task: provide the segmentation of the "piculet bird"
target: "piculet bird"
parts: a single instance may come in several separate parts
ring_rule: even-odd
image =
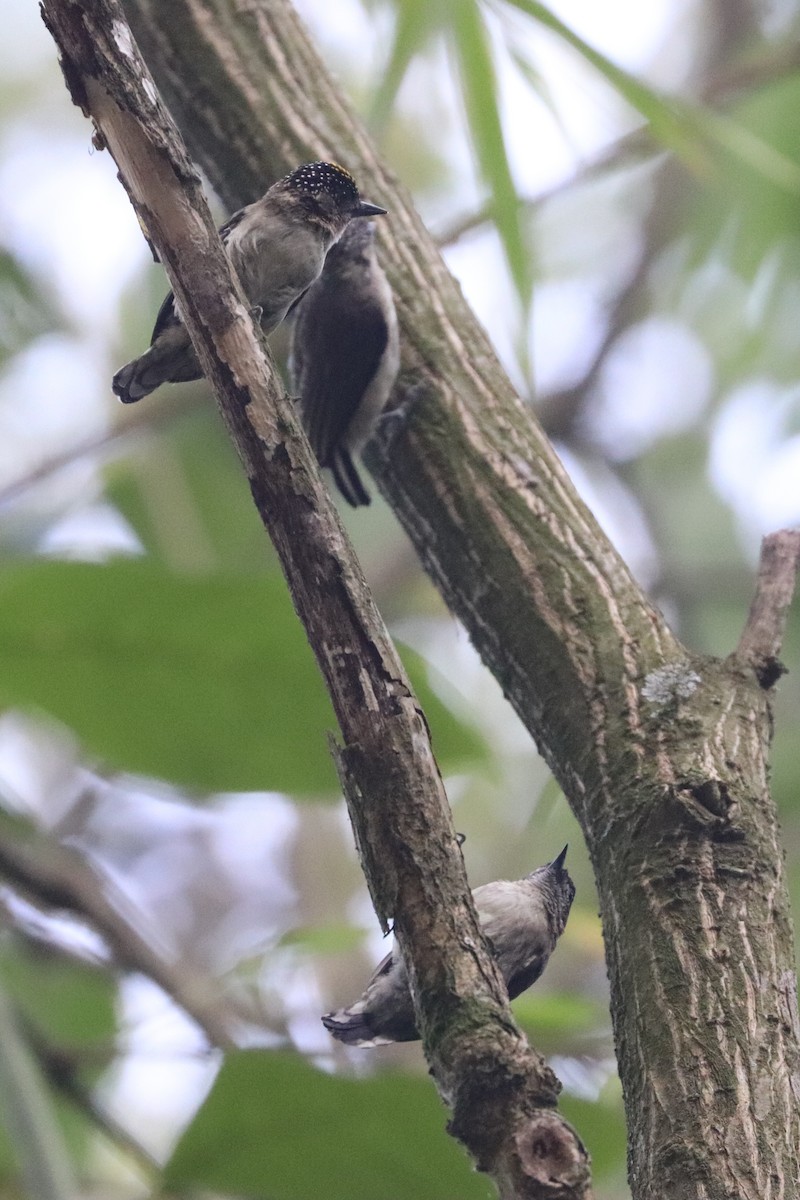
[[[385,214],[385,209],[361,199],[355,182],[349,173],[336,163],[314,162],[301,166],[271,186],[262,198],[238,211],[220,229],[220,235],[250,304],[260,312],[259,321],[265,333],[271,332],[321,273],[327,253],[353,219]],[[176,305],[174,294],[170,291],[159,310],[148,351],[116,372],[111,387],[124,404],[138,401],[164,383],[200,379],[203,373]]]
[[[291,369],[293,393],[299,398],[303,423],[320,465],[331,469],[340,492],[353,507],[371,503],[352,458],[364,446],[387,402],[397,375],[400,361],[398,323],[390,285],[376,258],[374,222],[353,222],[328,253],[322,273],[298,303],[292,336]]]
[[[575,893],[575,887],[564,865],[567,849],[566,845],[557,858],[517,881],[495,881],[476,888],[472,893],[482,930],[489,943],[511,999],[522,993],[540,977],[565,927]],[[334,1038],[351,1045],[369,1047],[419,1038],[406,968],[396,944],[376,969],[360,999],[350,1006],[322,1016],[322,1021]]]

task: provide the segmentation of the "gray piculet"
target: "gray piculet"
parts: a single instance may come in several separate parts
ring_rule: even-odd
[[[387,210],[361,199],[355,181],[345,169],[335,163],[313,162],[299,167],[270,187],[262,198],[238,211],[220,228],[220,235],[249,303],[260,312],[259,320],[264,333],[269,333],[281,323],[290,308],[314,282],[322,270],[327,252],[343,233],[351,219],[384,214]],[[124,404],[136,402],[166,382],[183,382],[202,378],[202,371],[171,291],[159,310],[148,351],[116,372],[111,388]]]
[[[541,975],[565,927],[575,893],[575,887],[564,865],[567,849],[566,845],[557,858],[518,881],[497,881],[475,888],[472,893],[483,932],[489,943],[511,1000],[529,988]],[[419,1038],[405,965],[396,945],[378,966],[360,999],[349,1007],[324,1015],[321,1020],[334,1038],[351,1045],[369,1047]]]
[[[320,466],[330,468],[340,492],[352,507],[369,504],[371,500],[352,459],[365,444],[387,402],[398,372],[400,356],[397,317],[389,283],[376,258],[374,222],[353,222],[328,253],[322,273],[298,304],[292,337],[291,368],[293,393],[300,399],[302,421]]]

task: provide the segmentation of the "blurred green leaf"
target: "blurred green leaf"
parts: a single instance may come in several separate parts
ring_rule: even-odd
[[[240,465],[217,412],[205,396],[205,401],[162,431],[157,439],[148,439],[140,453],[134,445],[131,454],[107,467],[107,496],[129,520],[147,551],[174,569],[222,569],[247,573],[276,568],[276,559],[253,502]],[[167,395],[165,403],[175,399]]]
[[[539,0],[503,0],[507,5],[530,16],[540,24],[555,33],[595,68],[624,99],[646,119],[654,136],[682,157],[690,168],[704,179],[709,175],[708,146],[716,147],[732,157],[737,163],[746,165],[793,196],[800,194],[800,167],[752,130],[736,122],[725,114],[668,97],[643,82],[594,48]]]
[[[525,993],[514,1001],[513,1008],[518,1021],[531,1031],[534,1036],[538,1033],[547,1034],[567,1034],[571,1036],[592,1031],[601,1023],[608,1024],[609,1020],[607,1006],[599,999],[594,999],[580,994],[562,993],[538,993],[534,990]]]
[[[624,1184],[624,1166],[626,1154],[626,1133],[620,1085],[616,1076],[605,1087],[596,1101],[584,1100],[563,1092],[559,1099],[559,1107],[563,1114],[579,1132],[591,1155],[593,1179],[597,1182],[611,1177],[619,1178],[620,1184]]]
[[[404,78],[414,57],[423,54],[437,33],[447,32],[456,65],[470,132],[475,149],[480,172],[492,193],[492,212],[518,293],[524,306],[529,306],[533,276],[532,253],[510,167],[499,109],[499,87],[495,71],[490,40],[478,0],[464,0],[457,6],[413,0],[404,0],[397,7],[395,34],[390,57],[375,95],[370,118],[373,128],[381,129],[387,121]]]
[[[329,922],[323,925],[300,927],[289,930],[279,941],[278,947],[297,946],[314,954],[339,954],[354,948],[361,944],[364,938],[363,930],[344,923]]]
[[[800,165],[745,125],[733,120],[726,115],[707,109],[695,108],[686,110],[688,118],[708,140],[727,152],[737,165],[744,165],[751,169],[765,181],[773,184],[795,200],[800,193]]]
[[[446,1115],[432,1083],[427,1078],[388,1073],[359,1082],[315,1071],[302,1058],[287,1053],[239,1052],[228,1056],[207,1100],[179,1142],[165,1169],[165,1186],[176,1189],[197,1187],[248,1196],[253,1200],[305,1200],[316,1195],[331,1200],[464,1200],[487,1200],[491,1188],[472,1169],[465,1154],[445,1132]]]
[[[2,1191],[3,1199],[7,1196],[16,1198],[20,1192],[12,1190],[17,1183],[18,1170],[16,1160],[6,1130],[0,1124],[0,1186],[9,1191]]]
[[[565,142],[569,144],[570,140],[570,134],[559,106],[556,102],[546,78],[533,61],[530,55],[526,50],[511,43],[507,48],[511,60],[524,80],[545,106]]]
[[[38,282],[31,274],[7,249],[0,247],[0,366],[35,338],[54,329],[61,328],[63,324],[50,300],[43,292]]]
[[[524,306],[529,306],[533,276],[532,251],[527,239],[519,201],[508,157],[499,108],[499,87],[495,71],[490,40],[478,0],[463,0],[453,11],[451,21],[452,44],[458,66],[458,74],[471,134],[482,175],[492,190],[494,218],[520,299]]]
[[[504,0],[507,5],[531,17],[539,24],[553,32],[574,49],[602,75],[623,98],[646,118],[655,136],[677,150],[694,154],[691,135],[674,103],[641,81],[594,48],[539,0]]]
[[[693,227],[694,239],[700,255],[710,255],[730,261],[731,268],[750,281],[762,266],[766,255],[773,253],[776,265],[775,288],[791,286],[800,268],[800,242],[797,212],[797,186],[788,186],[800,171],[800,128],[794,116],[800,103],[800,76],[794,75],[748,96],[736,106],[735,119],[738,136],[756,140],[758,162],[747,162],[747,170],[742,170],[741,155],[734,157],[733,149],[724,157],[710,185],[697,193]],[[751,337],[766,341],[776,317],[764,313],[764,318],[749,332]],[[761,156],[766,145],[776,158],[778,179],[768,163],[766,171],[762,169]],[[767,367],[775,356],[766,348]],[[732,341],[739,343],[738,331]],[[789,176],[783,166],[789,163]]]
[[[56,1059],[46,1062],[43,1056],[44,1048],[39,1038],[30,1039],[10,997],[3,988],[0,992],[0,1077],[1,1086],[0,1119],[5,1134],[12,1143],[17,1175],[21,1176],[26,1195],[40,1197],[44,1200],[64,1200],[77,1194],[73,1166],[83,1155],[89,1130],[84,1116],[56,1095],[51,1084],[53,1072],[62,1070]]]
[[[396,21],[393,41],[388,61],[382,72],[380,83],[374,95],[369,114],[369,123],[372,129],[379,134],[384,130],[395,104],[399,90],[414,57],[423,54],[435,33],[441,29],[442,17],[440,6],[435,0],[402,0],[395,5]]]
[[[653,511],[657,512],[659,531],[666,549],[662,569],[665,579],[669,582],[672,571],[685,572],[694,568],[702,572],[723,568],[736,558],[736,530],[732,512],[712,486],[703,469],[707,451],[705,445],[689,433],[658,442],[650,453],[638,460],[632,473],[638,486],[650,496]],[[726,645],[696,646],[705,652],[726,655],[733,650],[736,640]],[[747,596],[740,612],[743,622],[748,600]],[[674,549],[681,546],[681,561],[675,557]],[[697,513],[702,513],[702,522],[697,519]]]
[[[39,707],[73,727],[91,751],[113,767],[161,777],[206,790],[282,790],[297,794],[339,793],[327,746],[327,734],[336,724],[322,681],[281,577],[186,577],[173,575],[150,562],[119,560],[106,565],[42,561],[8,568],[0,575],[0,703]],[[483,756],[485,747],[477,735],[455,719],[429,689],[416,665],[412,671],[433,732],[435,749],[444,768]]]
[[[27,1023],[50,1044],[66,1051],[98,1046],[112,1050],[117,1029],[116,1012],[116,986],[109,973],[91,966],[69,961],[46,950],[33,950],[18,944],[6,944],[0,957],[0,970],[7,991]]]

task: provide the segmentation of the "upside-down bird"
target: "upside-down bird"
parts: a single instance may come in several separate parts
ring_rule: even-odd
[[[517,881],[500,880],[475,888],[472,893],[482,930],[491,947],[511,1000],[526,990],[540,977],[565,926],[575,894],[575,887],[564,865],[567,849],[566,845],[557,858]],[[419,1039],[406,968],[397,945],[378,966],[360,999],[350,1006],[322,1016],[322,1021],[333,1037],[347,1044],[364,1047]]]

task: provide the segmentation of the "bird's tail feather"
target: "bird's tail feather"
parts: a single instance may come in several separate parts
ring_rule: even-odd
[[[166,382],[184,382],[202,378],[201,368],[182,326],[177,326],[172,338],[161,337],[141,356],[122,367],[113,377],[112,389],[122,402],[128,404],[138,401]]]
[[[335,1012],[323,1015],[321,1019],[323,1024],[333,1037],[345,1044],[366,1048],[381,1045],[389,1044],[392,1040],[374,1034],[364,1016],[363,1012],[347,1009],[340,1009]]]
[[[151,387],[144,383],[140,376],[140,368],[141,359],[135,359],[121,368],[114,376],[112,382],[112,390],[124,404],[128,404],[136,402],[148,394],[157,387],[159,383],[153,383]]]
[[[335,452],[331,464],[332,473],[337,486],[345,499],[352,507],[365,506],[371,504],[371,498],[362,481],[347,449],[340,446]]]

